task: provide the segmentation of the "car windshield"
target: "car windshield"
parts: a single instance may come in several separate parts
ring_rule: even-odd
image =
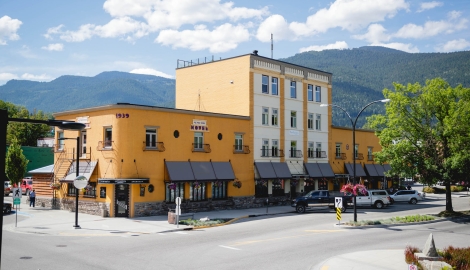
[[[28,180],[27,183],[28,185],[32,185],[33,184],[32,180]]]

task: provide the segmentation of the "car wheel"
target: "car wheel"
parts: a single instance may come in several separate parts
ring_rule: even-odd
[[[304,205],[297,205],[296,208],[296,212],[299,213],[305,213],[306,209]]]
[[[375,208],[380,209],[381,209],[385,206],[384,205],[382,201],[378,201],[374,203],[375,207]]]
[[[416,198],[412,198],[410,201],[411,204],[417,204],[417,199]]]
[[[4,214],[10,214],[11,212],[11,207],[7,207],[4,212]]]

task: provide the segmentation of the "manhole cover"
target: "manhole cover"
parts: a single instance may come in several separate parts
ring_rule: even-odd
[[[26,256],[24,257],[20,257],[20,259],[32,259],[32,257]]]
[[[67,247],[67,245],[58,245],[55,247]]]

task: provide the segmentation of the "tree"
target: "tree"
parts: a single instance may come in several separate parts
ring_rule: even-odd
[[[28,161],[24,155],[20,145],[19,145],[17,140],[13,139],[8,149],[6,160],[6,174],[10,181],[12,185],[20,183],[26,171]]]
[[[381,163],[390,163],[392,168],[390,174],[397,174],[404,173],[408,175],[419,175],[421,183],[431,185],[440,180],[444,181],[446,188],[446,211],[453,211],[450,186],[452,181],[458,181],[465,180],[470,171],[470,89],[459,86],[452,88],[444,79],[437,78],[427,81],[424,87],[418,83],[405,85],[394,83],[395,90],[383,89],[384,96],[391,100],[386,106],[386,115],[375,115],[368,118],[368,126],[376,130],[382,147],[381,152],[375,153],[376,160]]]
[[[45,137],[50,133],[50,126],[43,124],[35,124],[19,122],[11,122],[8,124],[7,137],[7,143],[11,143],[14,137],[17,139],[19,144],[25,146],[37,146],[37,139]],[[8,117],[15,118],[21,118],[41,120],[47,120],[53,118],[49,115],[45,115],[42,111],[31,113],[23,106],[18,106],[11,103],[2,101],[0,99],[0,109],[6,109],[8,112]]]

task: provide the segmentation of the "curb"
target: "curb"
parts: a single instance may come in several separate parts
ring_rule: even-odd
[[[439,218],[437,219],[428,221],[416,222],[403,223],[389,224],[366,225],[357,226],[345,225],[344,222],[342,226],[341,222],[338,226],[338,224],[334,224],[334,227],[337,227],[347,229],[355,229],[374,228],[385,228],[393,226],[393,227],[400,226],[404,226],[422,224],[426,224],[435,223],[443,221],[450,220],[447,218]]]

